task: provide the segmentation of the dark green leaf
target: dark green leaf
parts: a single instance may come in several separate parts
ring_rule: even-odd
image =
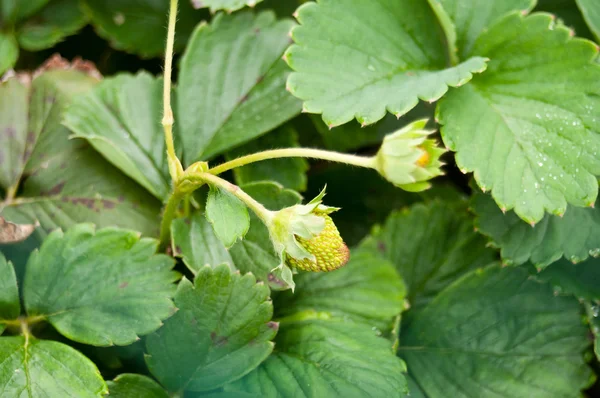
[[[19,295],[16,276],[14,269],[11,263],[7,261],[2,253],[0,253],[0,335],[5,327],[1,320],[14,320],[18,318],[21,311],[19,299]]]
[[[275,290],[289,289],[288,285],[284,282],[280,275],[270,272],[280,264],[280,260],[271,243],[269,232],[260,219],[251,213],[251,221],[250,228],[244,239],[238,242],[229,250],[234,261],[236,268],[244,273],[251,272],[260,280],[268,283],[271,288]],[[258,182],[245,185],[241,187],[245,192],[271,210],[277,210],[300,203],[302,198],[297,192],[284,188],[279,184],[271,182]]]
[[[245,166],[234,169],[235,178],[238,185],[259,181],[274,181],[279,183],[288,188],[298,191],[302,191],[306,190],[307,179],[306,172],[309,168],[308,163],[304,158],[282,158],[253,163]],[[265,150],[299,146],[298,139],[298,133],[293,127],[286,125],[273,132],[263,136],[245,145],[227,153],[225,157],[229,160],[245,155]]]
[[[76,70],[61,70],[55,69],[43,73],[30,81],[30,75],[19,75],[0,85],[0,186],[10,194],[19,191],[18,198],[8,197],[0,207],[0,216],[17,223],[32,224],[38,219],[42,232],[58,228],[67,228],[79,222],[94,222],[100,227],[114,225],[133,228],[149,235],[157,234],[160,203],[106,162],[82,140],[68,140],[70,132],[60,124],[64,110],[73,96],[85,92],[97,81]]]
[[[503,261],[507,264],[514,264],[519,265],[529,261],[540,269],[563,257],[573,262],[579,262],[585,260],[590,255],[600,255],[600,208],[580,208],[569,206],[563,217],[547,215],[534,227],[524,222],[513,211],[504,215],[491,198],[487,195],[478,192],[473,198],[472,205],[477,217],[476,223],[479,230],[484,234],[490,237],[494,245],[500,248]]]
[[[580,9],[586,22],[591,30],[594,34],[597,40],[600,40],[600,2],[593,0],[575,0]]]
[[[99,35],[109,40],[111,45],[117,49],[135,53],[143,57],[155,57],[164,54],[169,6],[169,1],[163,0],[104,0],[100,1],[94,0],[82,0],[82,6],[84,11],[90,18]],[[197,23],[208,17],[207,13],[193,10],[190,0],[180,0],[175,40],[175,49],[178,50],[184,47]]]
[[[460,59],[466,59],[473,54],[472,50],[478,37],[497,21],[511,12],[519,11],[525,13],[529,12],[535,5],[536,0],[428,0],[432,4],[439,4],[447,14],[456,29],[456,40],[455,47]]]
[[[79,6],[79,0],[51,0],[49,4],[18,28],[17,35],[20,46],[29,51],[37,51],[52,47],[66,37],[75,33],[85,26],[87,20]]]
[[[157,79],[143,72],[135,76],[121,75],[105,80],[71,106],[65,114],[65,125],[73,131],[76,137],[85,138],[107,159],[122,171],[131,177],[160,199],[165,199],[170,190],[170,182],[163,131],[160,121],[162,117],[162,79]]]
[[[214,267],[224,263],[229,264],[232,269],[235,269],[234,263],[228,251],[216,235],[211,225],[202,212],[195,212],[189,217],[174,220],[171,227],[172,245],[173,253],[177,256],[182,258],[186,266],[195,274],[202,268],[207,265]]]
[[[139,237],[137,232],[110,228],[95,231],[91,224],[80,224],[63,233],[59,229],[48,236],[38,252],[32,253],[27,264],[23,292],[27,313],[32,316],[42,315],[61,333],[74,341],[101,346],[130,344],[137,340],[139,335],[150,333],[161,326],[161,321],[173,314],[175,308],[170,298],[174,289],[173,281],[178,277],[171,269],[174,264],[173,259],[161,254],[156,254],[157,240]]]
[[[435,101],[445,94],[449,86],[460,86],[472,79],[472,73],[482,72],[486,67],[485,58],[475,57],[455,67],[447,68],[441,29],[437,27],[436,16],[426,1],[397,0],[380,0],[376,2],[366,2],[362,0],[333,0],[318,2],[308,2],[297,10],[300,26],[291,31],[295,44],[285,53],[285,59],[296,72],[291,75],[287,83],[288,90],[304,101],[303,110],[310,113],[320,113],[328,126],[341,125],[355,118],[363,125],[372,124],[383,118],[388,111],[399,117],[414,108],[420,99],[427,101]]]
[[[163,388],[153,380],[145,376],[137,374],[121,374],[112,381],[108,381],[107,384],[110,398],[168,398],[169,396]]]
[[[292,25],[290,20],[277,21],[272,11],[254,15],[248,11],[231,15],[218,14],[209,25],[200,25],[193,35],[182,59],[177,94],[177,112],[186,163],[189,164],[200,158],[206,159],[223,152],[271,130],[300,112],[300,103],[285,91],[285,82],[289,70],[280,58],[289,43],[288,33]]]
[[[578,206],[588,206],[595,201],[598,191],[598,183],[595,176],[600,174],[600,120],[597,116],[600,91],[600,65],[593,60],[598,56],[596,46],[591,42],[570,37],[570,31],[545,13],[525,17],[519,13],[504,18],[481,35],[474,45],[472,53],[491,58],[488,69],[484,75],[475,77],[470,84],[450,92],[438,105],[437,114],[442,127],[442,136],[447,146],[456,152],[456,162],[463,172],[473,171],[478,185],[485,190],[489,190],[500,207],[506,210],[513,209],[526,222],[537,222],[543,218],[545,211],[556,214],[564,214],[568,203]]]
[[[405,364],[393,354],[388,340],[378,337],[369,327],[348,323],[338,319],[302,319],[297,321],[282,322],[276,341],[277,350],[262,364],[255,370],[240,380],[225,387],[225,391],[254,393],[266,398],[273,397],[376,397],[397,396],[406,389],[406,381],[404,376]]]
[[[485,238],[474,232],[473,221],[466,209],[465,203],[453,203],[434,201],[427,204],[418,204],[398,212],[393,212],[384,225],[374,229],[373,233],[360,246],[379,253],[392,262],[408,287],[408,299],[412,307],[421,307],[431,300],[450,283],[468,271],[487,265],[496,260],[496,252],[485,247]]]
[[[5,397],[72,397],[83,398],[104,396],[108,391],[105,383],[95,365],[86,357],[71,347],[57,342],[38,340],[31,337],[0,337],[0,390]]]
[[[237,273],[233,274],[225,264],[215,268],[203,267],[198,273],[193,284],[186,279],[182,280],[175,296],[175,302],[179,310],[163,327],[147,338],[147,363],[153,375],[170,391],[209,391],[242,377],[261,363],[272,352],[273,344],[271,340],[277,331],[277,324],[270,321],[273,311],[267,286],[261,283],[256,283],[255,277],[249,274],[242,276]]]
[[[296,292],[287,291],[277,296],[275,304],[277,317],[283,317],[291,315],[296,312],[311,311],[324,312],[343,319],[365,324],[385,332],[389,331],[392,327],[393,319],[402,311],[406,292],[404,284],[391,263],[374,255],[371,251],[353,250],[351,254],[349,263],[337,271],[326,273],[302,273],[295,276]]]
[[[600,311],[599,302],[585,302],[584,304],[590,325],[591,331],[594,337],[594,353],[597,360],[600,360],[600,320],[599,315]]]
[[[579,298],[589,300],[600,300],[600,259],[591,258],[583,262],[575,264],[563,259],[553,263],[535,276],[536,279],[549,283],[554,286],[556,293],[565,293],[572,294]]]
[[[555,296],[551,287],[529,280],[527,272],[520,268],[502,268],[495,266],[471,272],[445,289],[423,309],[412,315],[412,322],[402,329],[399,354],[406,360],[410,376],[417,382],[425,397],[560,397],[575,396],[590,383],[593,375],[583,359],[583,352],[589,347],[588,330],[581,320],[581,309],[577,300],[571,297]]]
[[[15,37],[11,33],[0,32],[0,54],[3,54],[0,58],[0,76],[7,70],[12,68],[16,62],[19,54],[19,49],[17,41]]]
[[[243,239],[250,227],[250,219],[246,205],[237,198],[231,193],[220,188],[210,188],[206,205],[206,217],[211,224],[214,230],[216,235],[225,246],[227,248],[232,247],[238,239]]]
[[[51,0],[30,0],[26,1],[20,0],[0,0],[0,20],[7,25],[11,25],[24,19],[34,14],[45,6]]]

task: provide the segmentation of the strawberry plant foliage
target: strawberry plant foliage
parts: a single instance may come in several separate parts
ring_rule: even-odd
[[[600,171],[597,44],[577,37],[567,25],[591,40],[598,34],[597,5],[588,0],[280,0],[108,0],[38,0],[27,2],[0,0],[0,72],[18,65],[0,78],[0,396],[228,397],[361,397],[365,396],[476,397],[576,396],[591,385],[600,354],[598,231],[596,204]],[[88,20],[92,24],[54,50],[88,56],[96,63],[64,59],[38,52],[79,31]],[[456,170],[474,173],[472,183]]]

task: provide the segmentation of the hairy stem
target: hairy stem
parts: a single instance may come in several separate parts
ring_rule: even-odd
[[[175,185],[177,180],[183,173],[183,168],[175,152],[173,136],[172,130],[174,122],[173,112],[171,106],[171,86],[172,64],[175,30],[178,4],[178,0],[170,0],[170,6],[167,37],[165,56],[163,101],[164,109],[162,122],[164,130],[168,161],[169,170],[173,182]]]
[[[170,231],[171,224],[177,213],[178,208],[181,201],[185,195],[178,191],[176,186],[175,189],[171,194],[168,200],[164,209],[161,222],[160,233],[160,249],[162,250],[166,248],[169,243]]]
[[[295,157],[320,159],[335,162],[343,163],[360,167],[371,168],[376,168],[374,157],[359,156],[323,150],[307,148],[287,148],[285,149],[279,149],[269,150],[248,155],[237,158],[207,170],[210,174],[217,175],[226,171],[252,163],[264,160],[271,159]]]
[[[267,209],[260,203],[250,196],[239,187],[221,178],[209,173],[200,173],[191,175],[185,177],[186,180],[195,184],[199,187],[205,183],[222,189],[230,193],[239,199],[259,217],[265,223],[269,222],[272,216],[272,212]]]

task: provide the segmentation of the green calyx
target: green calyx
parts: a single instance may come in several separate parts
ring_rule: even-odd
[[[386,136],[380,149],[375,158],[376,168],[384,178],[398,187],[411,192],[416,192],[428,189],[431,185],[428,180],[443,174],[441,168],[443,164],[439,158],[447,151],[437,146],[436,140],[426,138],[434,132],[425,128],[427,120],[423,119],[412,123],[394,133]]]

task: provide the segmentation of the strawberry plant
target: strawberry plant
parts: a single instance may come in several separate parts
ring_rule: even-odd
[[[600,169],[600,2],[591,0],[191,0],[0,0],[0,279],[0,397],[314,397],[572,397],[598,394],[596,375],[600,368],[600,208],[597,204]]]

